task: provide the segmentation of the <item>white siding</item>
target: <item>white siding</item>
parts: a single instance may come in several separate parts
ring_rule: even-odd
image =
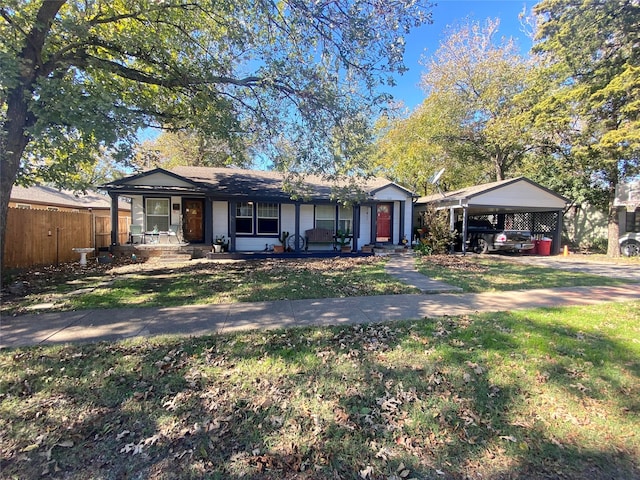
[[[170,200],[170,225],[180,225],[182,217],[182,210],[181,197],[172,196]],[[177,210],[173,210],[173,206],[175,203],[179,206]]]
[[[392,185],[385,187],[380,190],[376,192],[373,198],[378,201],[400,201],[410,199],[406,192]]]
[[[191,183],[160,173],[156,173],[140,178],[132,179],[126,182],[127,185],[154,186],[167,186],[190,187],[194,187]]]
[[[404,228],[404,232],[401,232],[399,242],[403,235],[410,243],[412,238],[413,232],[412,217],[413,219],[413,202],[409,197],[405,203]]]
[[[144,231],[144,219],[143,198],[140,196],[131,197],[131,206],[132,224],[137,225],[142,225]]]
[[[291,204],[281,204],[280,223],[280,232],[286,231],[293,235],[295,232],[295,205]]]
[[[565,206],[564,201],[556,196],[525,181],[519,181],[473,197],[469,203],[475,206],[511,206],[538,208],[547,208],[550,210],[562,210]]]
[[[229,238],[228,215],[228,202],[224,201],[214,201],[212,205],[212,211],[213,219],[212,223],[213,229],[213,238],[224,235],[227,240]]]
[[[371,207],[367,206],[362,206],[360,210],[360,235],[358,241],[358,245],[360,249],[364,245],[371,243]]]

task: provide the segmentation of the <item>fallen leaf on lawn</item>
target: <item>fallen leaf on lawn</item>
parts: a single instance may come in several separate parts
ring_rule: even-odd
[[[57,446],[63,447],[66,448],[70,448],[74,446],[74,445],[73,441],[71,441],[67,440],[69,441],[64,441],[57,444]]]
[[[507,440],[511,442],[516,443],[517,441],[517,439],[513,436],[501,436],[498,438],[505,440]]]
[[[359,473],[359,474],[362,479],[366,479],[370,477],[371,473],[373,472],[373,468],[371,466],[367,466],[364,470],[360,470]]]

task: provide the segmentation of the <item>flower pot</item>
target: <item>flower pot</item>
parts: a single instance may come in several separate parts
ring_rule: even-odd
[[[341,252],[344,253],[350,253],[351,251],[351,246],[342,246],[341,248]]]
[[[213,251],[216,253],[221,253],[222,251],[222,245],[216,244],[214,244],[213,247]]]
[[[274,248],[274,253],[284,253],[284,246],[282,245],[274,245],[273,250]]]

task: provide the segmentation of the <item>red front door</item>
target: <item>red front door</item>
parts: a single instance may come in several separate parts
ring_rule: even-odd
[[[391,237],[392,233],[391,230],[392,212],[393,204],[389,203],[377,204],[376,223],[376,242],[386,242],[391,241]]]
[[[195,243],[204,242],[204,203],[202,199],[185,199],[183,202],[183,237],[186,242],[193,242]]]

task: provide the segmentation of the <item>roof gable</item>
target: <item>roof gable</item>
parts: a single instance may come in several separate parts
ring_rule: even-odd
[[[540,185],[525,177],[516,177],[518,178],[504,180],[465,188],[455,191],[418,198],[417,204],[432,204],[440,206],[495,207],[529,209],[563,209],[568,202],[566,198]]]

